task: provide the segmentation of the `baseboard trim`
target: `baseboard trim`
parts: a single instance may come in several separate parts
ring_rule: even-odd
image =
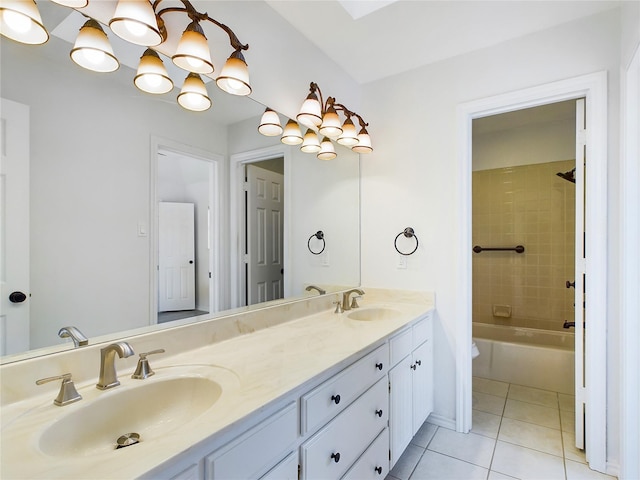
[[[431,413],[428,418],[426,422],[439,426],[455,431],[456,429],[456,420],[448,418],[437,414]]]

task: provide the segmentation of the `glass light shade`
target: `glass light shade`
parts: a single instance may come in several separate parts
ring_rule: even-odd
[[[212,63],[208,43],[201,26],[196,21],[192,21],[183,34],[177,48],[176,52],[172,58],[173,62],[179,67],[190,72],[201,74],[208,74],[214,72],[214,67]]]
[[[83,8],[87,6],[88,4],[88,0],[50,0],[57,4],[68,7],[76,9],[79,8]]]
[[[268,108],[267,108],[261,117],[261,121],[258,130],[262,135],[269,136],[276,136],[280,135],[283,131],[278,114],[274,111]]]
[[[365,128],[362,128],[357,137],[358,139],[358,144],[352,147],[352,150],[355,152],[365,154],[371,153],[373,150],[370,137],[368,133]]]
[[[334,160],[337,156],[334,145],[328,137],[324,137],[321,143],[321,148],[316,157],[321,160]]]
[[[281,138],[281,142],[288,145],[298,145],[303,142],[303,138],[299,127],[297,123],[293,120],[289,120],[285,126],[283,134]]]
[[[136,76],[134,78],[134,83],[136,87],[145,92],[153,94],[163,94],[172,90],[173,84],[159,55],[153,49],[147,49],[141,57]]]
[[[185,109],[193,111],[204,111],[210,108],[212,104],[212,102],[207,93],[206,86],[198,74],[191,72],[186,78],[180,93],[177,98],[178,103]]]
[[[241,52],[235,50],[227,60],[220,74],[216,80],[217,86],[226,92],[235,95],[245,96],[250,94],[252,90],[249,81],[249,74],[247,65]]]
[[[319,126],[322,122],[322,108],[315,93],[311,92],[306,98],[296,118],[298,122],[305,126],[310,128]]]
[[[37,45],[47,42],[49,35],[44,26],[38,9],[34,0],[3,0],[0,4],[0,34],[15,41],[26,44]]]
[[[350,147],[354,146],[358,143],[357,132],[356,128],[351,119],[347,118],[342,126],[342,134],[338,137],[337,142],[342,145]]]
[[[107,36],[97,21],[90,19],[83,26],[80,30],[73,49],[70,54],[73,61],[81,67],[94,71],[103,73],[115,71],[119,67],[119,63],[113,52]]]
[[[304,136],[302,144],[300,149],[305,153],[318,153],[321,149],[320,143],[317,135],[312,129],[308,129]]]
[[[121,38],[133,44],[147,46],[155,46],[160,44],[163,40],[152,5],[148,0],[119,0],[114,14],[109,23],[109,26],[114,33]]]
[[[322,123],[319,129],[319,133],[326,136],[331,138],[335,138],[339,136],[343,131],[341,127],[341,122],[339,117],[333,105],[330,105],[322,118]]]

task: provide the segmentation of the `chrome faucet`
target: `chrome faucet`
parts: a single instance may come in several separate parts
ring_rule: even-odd
[[[361,290],[356,288],[357,289],[352,289],[343,293],[342,308],[345,311],[349,310],[353,308],[358,308],[358,306],[355,298],[353,298],[353,301],[350,305],[349,300],[351,293],[356,293],[361,296],[364,295],[365,292]]]
[[[98,382],[96,385],[97,389],[104,390],[117,386],[121,383],[118,380],[115,365],[115,355],[118,354],[119,358],[126,358],[135,354],[132,348],[127,342],[123,341],[111,344],[101,349],[101,362]]]
[[[88,340],[77,327],[73,326],[67,326],[61,328],[58,333],[59,338],[71,338],[73,341],[75,347],[84,346],[88,345]]]
[[[314,285],[308,285],[305,290],[308,291],[315,290],[320,294],[318,295],[322,295],[326,294],[326,290],[323,289]]]

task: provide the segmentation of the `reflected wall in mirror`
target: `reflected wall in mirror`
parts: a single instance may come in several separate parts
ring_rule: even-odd
[[[202,248],[210,252],[203,267],[196,271],[196,310],[205,302],[210,315],[223,315],[228,309],[247,305],[242,288],[242,270],[246,257],[242,198],[245,164],[263,159],[265,150],[284,159],[285,208],[283,226],[283,298],[318,294],[304,291],[308,284],[340,288],[359,284],[359,156],[340,147],[338,159],[326,163],[256,132],[264,106],[250,99],[228,96],[209,83],[208,90],[215,104],[209,112],[197,113],[182,110],[175,102],[176,89],[165,98],[140,93],[132,84],[133,70],[123,66],[112,74],[98,74],[76,67],[69,59],[70,44],[53,36],[47,44],[37,47],[25,46],[6,39],[0,40],[2,98],[28,106],[28,133],[29,184],[28,207],[17,223],[21,232],[29,231],[23,266],[28,266],[28,284],[14,287],[9,277],[2,289],[26,291],[28,300],[3,312],[7,334],[3,336],[3,354],[17,354],[26,349],[34,350],[26,355],[2,357],[3,363],[72,347],[70,341],[56,336],[62,326],[75,325],[89,338],[89,342],[105,341],[169,324],[157,325],[158,297],[158,220],[159,184],[158,154],[165,151],[203,155],[216,166],[205,218],[213,219],[207,228],[208,245],[196,247],[196,259],[204,256]],[[321,258],[307,252],[307,239],[318,230],[326,232],[327,255]],[[14,340],[9,314],[23,306],[29,313],[21,324],[22,345]],[[3,107],[3,129],[11,133],[12,119],[6,121]],[[5,259],[19,255],[8,243]],[[7,148],[16,138],[12,135],[2,136]],[[7,200],[7,210],[19,206]]]

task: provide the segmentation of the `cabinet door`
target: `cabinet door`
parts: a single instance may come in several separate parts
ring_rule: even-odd
[[[390,392],[390,416],[389,420],[391,435],[390,433],[391,468],[395,464],[398,459],[410,442],[413,436],[413,403],[412,386],[413,380],[412,359],[411,354],[402,360],[389,372]]]
[[[415,434],[422,425],[432,411],[433,403],[432,385],[433,381],[432,377],[431,342],[427,341],[417,348],[413,353],[413,366],[412,370],[413,382],[413,433]]]

